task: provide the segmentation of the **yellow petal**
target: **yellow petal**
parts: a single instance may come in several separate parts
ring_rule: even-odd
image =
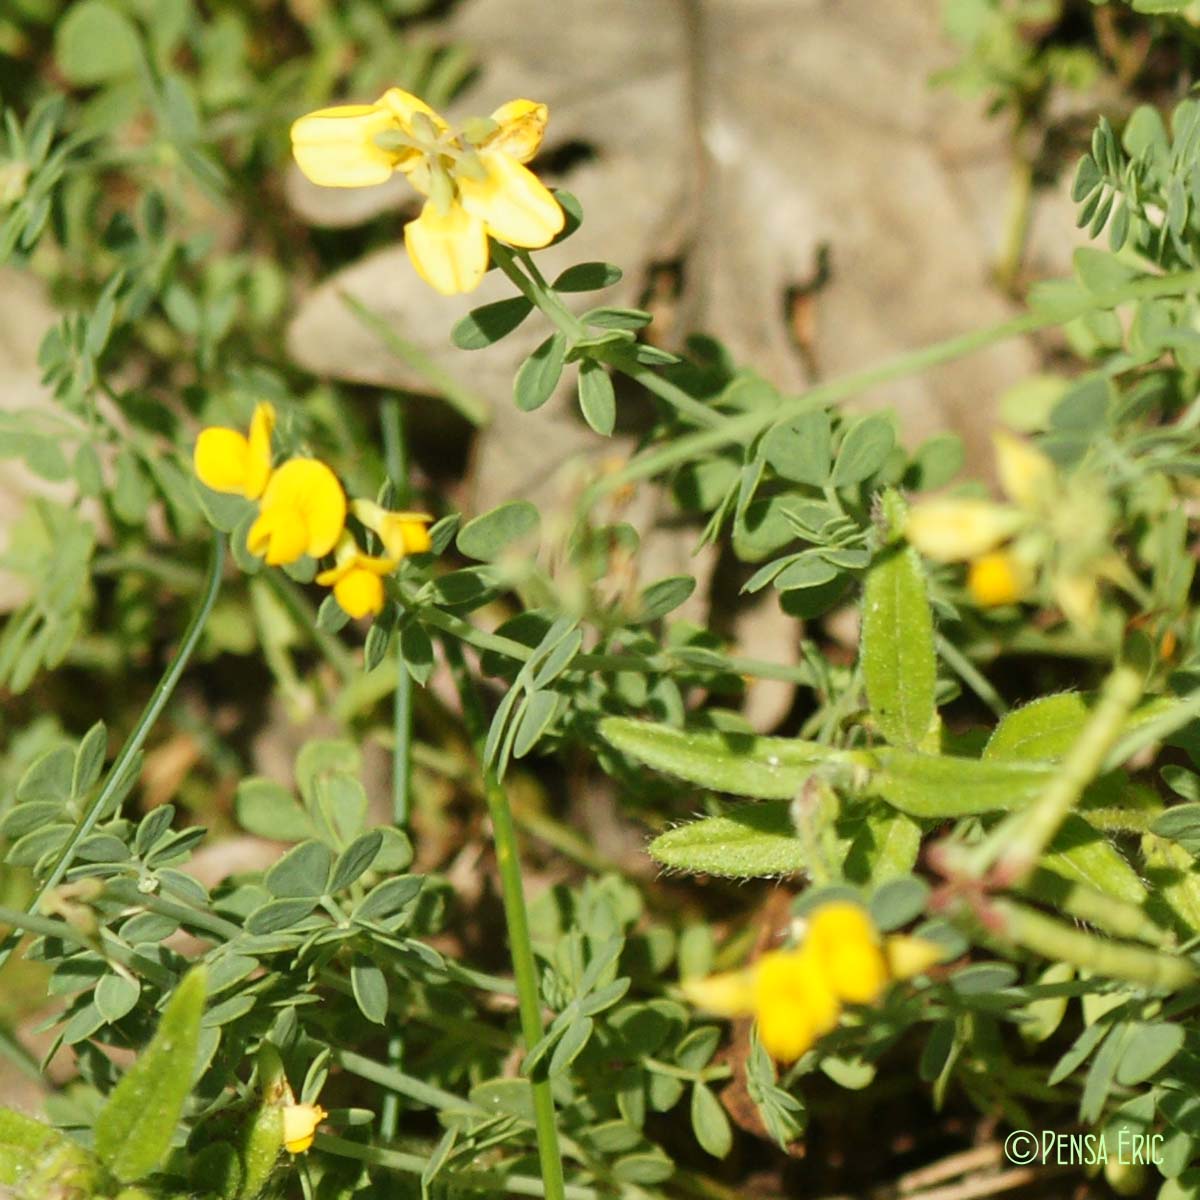
[[[803,946],[817,961],[828,985],[840,999],[851,1003],[868,1004],[876,1002],[886,986],[887,968],[874,926],[866,912],[857,904],[841,901],[824,904],[810,916]]]
[[[782,1062],[793,1062],[806,1052],[818,1037],[834,1028],[840,1015],[840,1003],[825,978],[815,956],[802,949],[767,953],[754,965],[754,1008],[760,1040],[771,1055]]]
[[[1024,521],[1023,515],[1013,509],[984,500],[948,498],[928,501],[915,505],[909,512],[905,526],[905,537],[925,556],[941,562],[965,561],[990,551],[1014,533]]]
[[[885,950],[891,976],[898,980],[907,979],[925,973],[928,969],[941,961],[944,952],[942,947],[927,939],[905,935],[892,935],[885,940]]]
[[[407,131],[411,131],[413,118],[418,112],[429,119],[439,134],[448,131],[447,123],[435,110],[418,97],[397,87],[392,87],[381,96],[374,107],[385,109],[398,121],[401,127]]]
[[[282,507],[277,507],[270,509],[264,509],[250,527],[247,536],[247,548],[252,554],[264,558],[268,565],[285,565],[296,562],[304,555],[307,542],[307,528],[301,516],[294,510]]]
[[[246,438],[240,432],[222,427],[210,427],[202,430],[197,439],[193,458],[196,475],[203,484],[214,491],[226,493],[242,494],[246,483],[250,446]]]
[[[374,135],[396,128],[396,118],[389,109],[375,105],[346,105],[319,110],[298,119],[291,127],[293,154],[300,169],[313,183],[328,187],[356,187],[376,185],[387,181],[401,158],[415,156],[415,151],[405,156],[381,148],[374,143]]]
[[[970,565],[967,581],[968,589],[975,602],[982,607],[991,607],[1014,604],[1024,597],[1032,583],[1029,571],[1015,554],[1007,550],[999,550],[977,557]]]
[[[295,458],[285,463],[271,475],[261,500],[262,514],[252,529],[267,521],[274,521],[279,530],[272,535],[286,539],[287,552],[291,552],[295,539],[289,523],[299,521],[303,531],[304,545],[298,557],[305,553],[315,558],[328,554],[337,543],[344,526],[346,514],[345,495],[337,478],[327,465],[315,459]],[[248,538],[248,545],[253,553],[259,553],[250,542]],[[291,558],[274,560],[278,562],[296,561]]]
[[[265,402],[257,405],[252,416],[249,435],[246,473],[243,490],[247,499],[256,499],[261,496],[267,484],[271,469],[271,437],[276,417],[275,410],[271,404]]]
[[[548,120],[548,107],[544,104],[525,99],[515,99],[501,106],[491,114],[491,119],[500,127],[481,144],[481,149],[501,151],[523,164],[533,158],[541,145]]]
[[[334,584],[334,595],[339,605],[350,617],[355,618],[378,614],[382,610],[385,597],[383,584],[379,574],[356,566]]]
[[[477,156],[485,177],[477,180],[458,175],[457,180],[463,208],[486,223],[488,233],[501,241],[518,247],[537,248],[547,245],[564,227],[565,217],[556,199],[534,174],[508,154],[482,149]]]
[[[454,204],[447,214],[440,214],[432,202],[426,202],[420,216],[406,225],[404,231],[406,248],[414,267],[423,280],[440,293],[450,295],[473,291],[483,279],[488,263],[487,235],[482,221],[470,215],[460,205]]]
[[[733,971],[681,982],[681,989],[686,999],[697,1008],[717,1016],[734,1017],[750,1015],[753,1011],[753,976],[751,971]]]
[[[286,1150],[292,1154],[303,1153],[311,1147],[317,1127],[329,1114],[319,1105],[289,1105],[283,1108],[283,1143]]]
[[[1005,494],[1016,503],[1025,508],[1043,506],[1053,501],[1056,485],[1057,473],[1053,461],[1024,440],[998,430],[993,436],[999,479]]]

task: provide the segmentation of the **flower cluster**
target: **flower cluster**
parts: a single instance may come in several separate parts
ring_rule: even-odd
[[[754,1016],[762,1046],[776,1059],[787,1064],[796,1061],[822,1036],[836,1027],[845,1004],[869,1005],[877,1003],[890,982],[918,975],[938,961],[942,951],[933,943],[916,937],[893,935],[881,940],[866,912],[856,903],[834,900],[819,907],[808,919],[804,939],[798,947],[767,952],[746,969],[684,983],[684,992],[693,1004],[716,1015],[729,1017]]]
[[[316,575],[316,582],[331,588],[338,603],[349,616],[357,618],[381,612],[385,597],[383,577],[393,572],[407,555],[429,551],[428,515],[416,512],[391,512],[368,500],[355,500],[349,505],[340,481],[329,466],[316,458],[296,456],[274,467],[271,437],[275,423],[275,408],[263,402],[255,408],[248,435],[225,427],[207,427],[199,433],[194,452],[194,468],[199,481],[214,491],[241,496],[258,504],[258,512],[246,536],[247,549],[270,565],[289,565],[307,556],[317,560],[332,554],[334,565]],[[348,512],[381,540],[385,556],[364,554],[346,524]]]
[[[923,555],[942,563],[967,562],[967,588],[974,602],[983,608],[1018,603],[1030,595],[1040,569],[1045,571],[1052,596],[1070,622],[1091,631],[1099,616],[1099,584],[1103,577],[1115,578],[1122,566],[1110,548],[1111,505],[1100,481],[1077,474],[1067,483],[1049,458],[1028,443],[1007,433],[994,435],[999,481],[1008,503],[965,497],[934,498],[914,505],[908,516],[904,534]]]
[[[546,246],[565,226],[564,212],[551,192],[524,166],[538,151],[548,119],[547,106],[523,98],[507,102],[486,119],[471,119],[458,132],[422,100],[398,88],[391,88],[373,104],[336,106],[319,110],[298,119],[290,129],[295,159],[302,173],[315,184],[330,187],[357,187],[381,184],[398,170],[426,200],[418,217],[405,225],[404,234],[409,257],[421,278],[443,295],[470,292],[480,284],[489,264],[489,237],[520,249]]]

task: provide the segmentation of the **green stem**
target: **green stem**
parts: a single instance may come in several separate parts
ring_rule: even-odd
[[[539,1180],[528,1176],[513,1175],[500,1171],[450,1171],[454,1186],[460,1189],[478,1190],[494,1196],[505,1195],[545,1197],[549,1200],[601,1200],[601,1193],[593,1187],[559,1184],[557,1191],[548,1179]],[[336,1155],[406,1173],[422,1175],[428,1165],[428,1159],[421,1156],[362,1144],[327,1134],[317,1133],[314,1143],[315,1148]]]
[[[393,706],[393,728],[394,732],[392,786],[393,821],[401,830],[408,825],[410,806],[413,682],[404,662],[401,639],[397,636],[395,643],[397,674]],[[398,397],[388,397],[382,404],[381,419],[387,469],[398,506],[404,507],[408,495],[405,434],[402,408]]]
[[[226,540],[222,533],[214,532],[211,545],[205,587],[198,605],[185,631],[176,655],[159,681],[137,723],[115,759],[101,788],[79,819],[47,875],[38,886],[25,910],[33,914],[49,891],[60,883],[73,861],[79,846],[92,830],[123,786],[152,727],[170,699],[179,680],[197,646],[219,590]],[[0,947],[0,967],[6,962],[19,941],[20,934],[8,936]]]
[[[292,580],[282,570],[265,570],[255,577],[263,580],[274,593],[292,618],[306,631],[332,665],[344,683],[357,678],[360,673],[352,655],[338,638],[321,628],[317,621],[315,612],[308,599]]]
[[[1020,148],[1019,129],[1014,139],[1014,160],[1011,168],[1008,199],[1005,217],[1003,240],[995,269],[996,281],[1007,291],[1013,291],[1023,261],[1028,234],[1033,191],[1033,165]]]
[[[718,428],[699,431],[674,440],[669,445],[640,454],[620,470],[597,480],[581,494],[577,507],[582,514],[591,511],[600,498],[636,480],[653,476],[683,462],[695,459],[731,444],[745,445],[765,429],[818,407],[831,405],[882,383],[919,373],[931,367],[971,354],[994,344],[1062,324],[1087,312],[1109,309],[1132,300],[1174,295],[1200,288],[1200,270],[1142,279],[1112,293],[1096,294],[1073,306],[1031,312],[906,353],[877,365],[816,386],[766,411],[754,411],[725,420]]]
[[[480,1115],[485,1111],[465,1098],[432,1085],[392,1067],[378,1063],[371,1059],[348,1050],[334,1050],[333,1060],[353,1074],[386,1088],[392,1094],[404,1096],[418,1103],[438,1110],[447,1109],[467,1111]]]
[[[543,1027],[537,972],[530,936],[515,829],[507,796],[492,767],[483,766],[483,781],[492,827],[517,992],[520,1021],[526,1053],[542,1039]],[[547,1200],[564,1200],[564,1182],[550,1081],[543,1075],[531,1079],[539,1157]],[[486,719],[458,642],[448,638],[443,639],[446,656],[459,691],[466,728],[482,765],[487,730]]]
[[[999,922],[998,933],[1050,960],[1060,960],[1109,977],[1122,979],[1148,987],[1177,990],[1198,982],[1197,968],[1185,958],[1166,954],[1140,946],[1099,938],[1026,906],[1002,899],[990,904],[991,915]]]
[[[590,332],[583,322],[569,310],[545,280],[527,252],[514,252],[494,242],[492,256],[496,263],[528,300],[536,307],[572,342],[588,336]],[[627,346],[615,346],[598,350],[590,356],[618,370],[667,403],[681,416],[696,424],[710,428],[720,425],[723,419],[722,415],[694,398],[683,389],[672,383],[651,367],[639,362]]]

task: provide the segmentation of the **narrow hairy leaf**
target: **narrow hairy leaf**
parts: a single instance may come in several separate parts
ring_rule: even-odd
[[[686,731],[663,725],[623,718],[610,718],[601,722],[599,732],[613,747],[651,767],[715,791],[767,799],[791,799],[816,767],[824,763],[845,764],[855,761],[854,756],[813,742],[713,731]]]
[[[199,965],[182,978],[165,1008],[153,1038],[110,1095],[95,1124],[95,1150],[113,1175],[125,1183],[147,1176],[163,1163],[192,1084],[206,993],[206,969]]]
[[[655,838],[648,848],[651,856],[662,865],[677,870],[738,878],[768,877],[794,873],[805,869],[804,844],[797,836],[790,818],[788,801],[773,801],[760,804],[748,804],[734,808],[724,815],[706,818],[671,829]]]
[[[862,615],[861,657],[867,695],[873,717],[884,737],[892,744],[913,747],[919,744],[934,720],[936,671],[932,617],[921,567],[914,551],[906,545],[892,547],[878,558],[867,574]]]

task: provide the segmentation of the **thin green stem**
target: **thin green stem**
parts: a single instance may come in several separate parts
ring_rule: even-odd
[[[333,1052],[333,1060],[353,1074],[383,1087],[393,1094],[406,1097],[418,1103],[438,1110],[447,1109],[459,1110],[485,1115],[483,1110],[468,1099],[432,1085],[390,1066],[378,1063],[371,1059],[351,1051],[338,1049]]]
[[[397,637],[395,643],[397,675],[393,703],[393,758],[392,789],[393,823],[402,830],[408,825],[410,806],[413,683],[404,661],[401,638]],[[382,404],[381,417],[386,466],[397,504],[402,508],[406,504],[408,493],[405,432],[402,407],[398,397],[388,397]]]
[[[568,309],[546,281],[527,252],[513,252],[506,247],[493,244],[493,257],[495,262],[530,302],[536,307],[571,341],[587,337],[590,333],[585,324]],[[615,344],[595,350],[590,356],[618,370],[667,403],[681,416],[696,424],[707,427],[720,426],[723,417],[665,378],[651,366],[638,362],[631,347]]]
[[[452,1170],[446,1172],[458,1189],[481,1191],[493,1196],[510,1195],[545,1197],[549,1200],[559,1197],[563,1200],[601,1200],[601,1192],[589,1186],[560,1184],[555,1191],[549,1180],[511,1174],[501,1171],[462,1171]],[[314,1143],[316,1148],[335,1155],[406,1173],[422,1175],[430,1160],[421,1156],[362,1144],[327,1134],[317,1133]]]
[[[1143,279],[1111,293],[1095,294],[1073,305],[1034,311],[903,354],[877,365],[815,386],[767,411],[753,411],[723,421],[719,427],[686,435],[663,447],[640,454],[620,470],[595,481],[581,495],[578,504],[580,513],[590,512],[600,498],[636,480],[652,477],[682,462],[693,460],[728,445],[745,445],[765,429],[815,408],[828,406],[883,383],[922,372],[931,367],[971,354],[994,344],[1062,324],[1088,312],[1109,309],[1133,300],[1173,295],[1200,289],[1200,269],[1176,274]]]
[[[214,531],[211,545],[205,587],[175,656],[160,679],[138,721],[114,761],[101,788],[82,814],[48,873],[38,886],[25,910],[33,914],[49,891],[60,883],[73,861],[78,848],[124,786],[151,729],[169,701],[198,643],[218,593],[226,545],[225,535]],[[0,967],[5,963],[18,943],[20,934],[8,936],[0,946]]]
[[[1003,698],[986,678],[964,654],[944,635],[938,634],[934,636],[937,653],[944,661],[998,718],[1003,718],[1008,711],[1008,706]]]
[[[333,666],[343,681],[354,680],[360,673],[352,655],[338,638],[321,628],[317,621],[315,612],[308,599],[285,573],[279,570],[266,570],[257,577],[264,580],[295,621],[308,632],[314,642]]]
[[[461,698],[464,721],[482,767],[484,788],[491,820],[517,991],[521,1030],[527,1053],[542,1038],[543,1026],[537,971],[529,931],[516,834],[507,795],[492,768],[483,764],[483,747],[488,730],[485,715],[458,642],[446,637],[442,643]],[[564,1200],[564,1179],[550,1081],[542,1075],[531,1080],[539,1157],[547,1200]]]

